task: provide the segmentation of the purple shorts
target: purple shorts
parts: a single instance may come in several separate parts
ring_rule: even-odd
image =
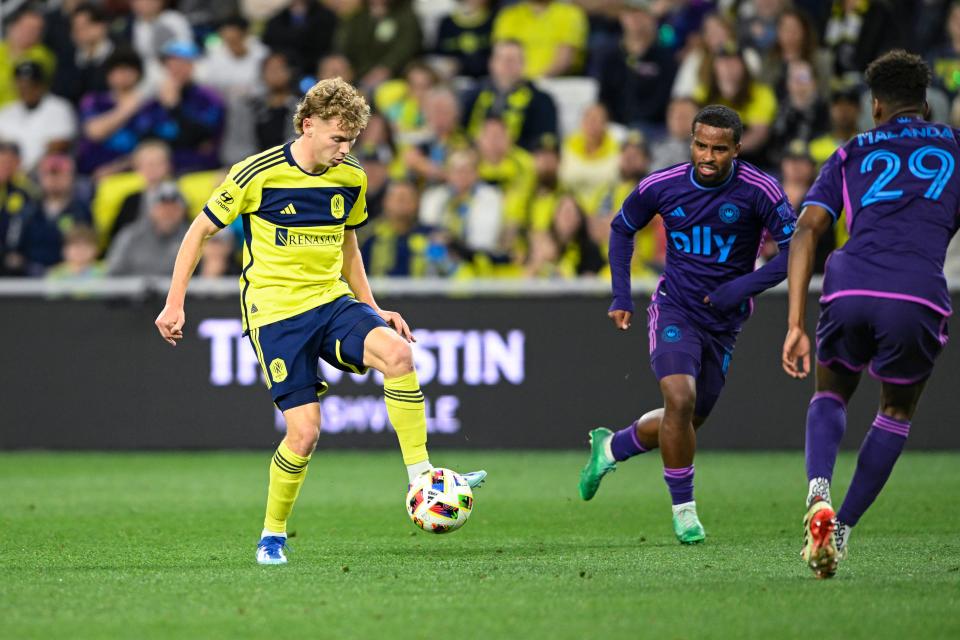
[[[648,331],[651,366],[658,380],[670,375],[683,374],[695,377],[697,398],[694,412],[697,417],[706,418],[717,401],[724,386],[739,329],[719,332],[705,329],[691,320],[675,306],[652,301],[648,308]]]
[[[816,332],[817,344],[817,362],[839,372],[859,372],[866,368],[871,376],[885,382],[904,385],[916,383],[926,379],[931,374],[935,360],[948,340],[947,331],[947,317],[923,305],[912,302],[864,296],[837,297],[822,306]]]

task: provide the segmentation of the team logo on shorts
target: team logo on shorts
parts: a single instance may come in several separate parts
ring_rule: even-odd
[[[721,205],[719,211],[719,215],[722,221],[729,224],[738,220],[740,215],[739,207],[732,203],[726,203]]]
[[[269,368],[271,379],[276,383],[282,382],[286,379],[288,374],[283,359],[277,358],[270,363]]]
[[[344,197],[340,194],[335,194],[331,200],[331,215],[338,220],[344,216],[345,210]]]
[[[676,325],[669,325],[662,330],[661,335],[662,339],[666,342],[672,343],[677,342],[681,339],[681,329]]]

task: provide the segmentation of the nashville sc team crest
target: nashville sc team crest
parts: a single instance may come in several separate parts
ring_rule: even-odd
[[[270,375],[274,383],[278,383],[282,382],[286,379],[288,374],[284,361],[280,358],[276,358],[269,364]]]
[[[344,197],[340,194],[335,194],[331,199],[330,203],[331,215],[336,219],[342,219],[345,213],[345,204]]]
[[[723,203],[719,209],[719,218],[725,223],[729,224],[738,220],[740,216],[739,208],[734,203]]]

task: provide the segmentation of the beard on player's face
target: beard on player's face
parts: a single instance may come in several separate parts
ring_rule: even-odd
[[[697,123],[691,144],[691,161],[694,167],[696,176],[698,182],[705,185],[714,185],[723,182],[729,175],[733,162],[739,151],[739,144],[734,143],[732,131]]]

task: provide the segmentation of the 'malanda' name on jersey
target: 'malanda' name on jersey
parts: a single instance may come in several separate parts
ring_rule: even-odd
[[[365,174],[356,159],[349,154],[343,163],[316,174],[307,172],[294,161],[289,143],[250,157],[233,166],[225,180],[204,207],[204,213],[221,229],[240,217],[243,230],[243,270],[240,280],[243,324],[246,331],[290,317],[352,293],[341,277],[344,231],[362,226],[367,220],[366,196],[367,182]]]
[[[887,130],[877,129],[858,134],[856,140],[858,146],[870,145],[889,140],[900,138],[942,138],[954,140],[953,131],[948,127],[931,124],[926,126],[906,126],[898,130],[894,128]],[[909,125],[913,121],[909,118],[902,118],[892,124]]]

